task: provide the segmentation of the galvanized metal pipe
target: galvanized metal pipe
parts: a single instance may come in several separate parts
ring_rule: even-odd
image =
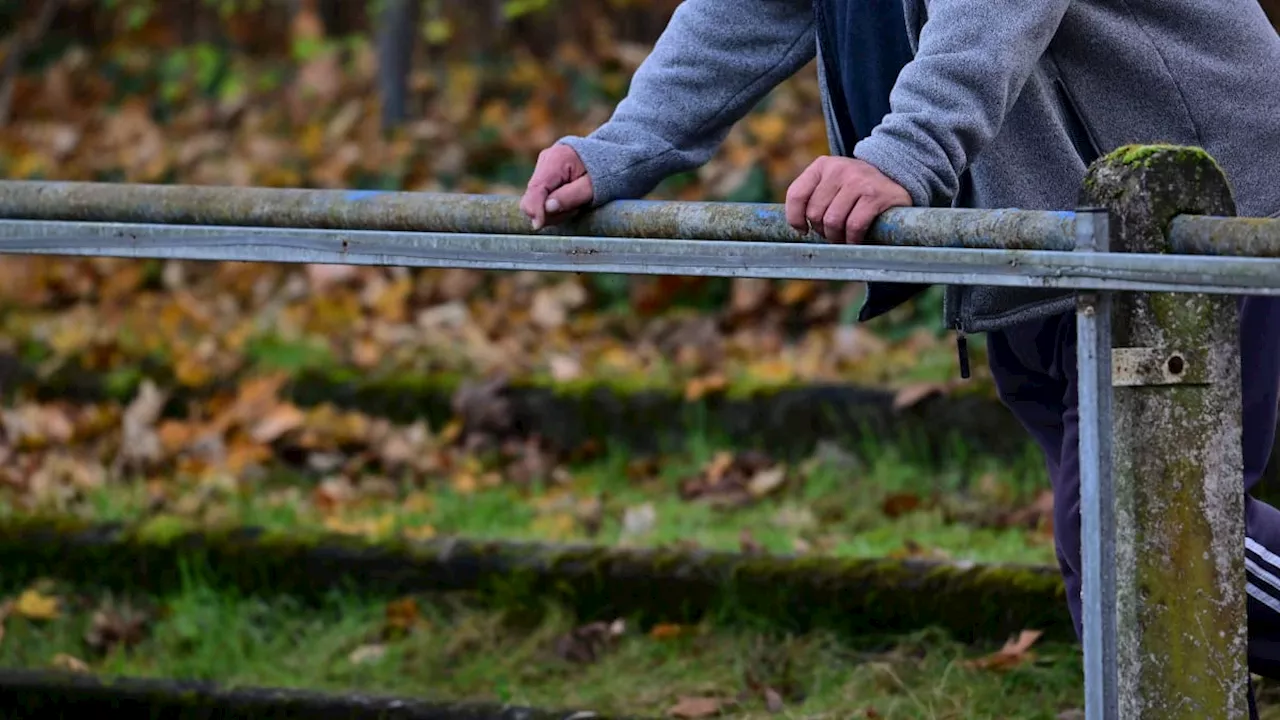
[[[1119,679],[1116,673],[1116,531],[1114,517],[1114,489],[1111,475],[1112,437],[1112,376],[1111,293],[1085,291],[1077,296],[1078,452],[1080,482],[1082,610],[1082,634],[1085,686],[1085,710],[1087,718],[1116,718],[1119,705]],[[1110,251],[1111,225],[1108,212],[1081,210],[1078,223],[1077,252],[1105,253]]]
[[[459,268],[809,279],[1108,290],[1280,295],[1280,259],[1059,251],[974,249],[690,240],[333,230],[11,220],[0,220],[0,254],[105,256],[110,257]]]
[[[519,198],[511,196],[430,193],[54,182],[0,181],[0,218],[73,222],[113,222],[351,230],[406,231],[485,234],[533,234],[529,219],[519,210]],[[783,205],[773,204],[628,200],[613,202],[563,226],[541,231],[539,235],[724,240],[747,242],[825,242],[822,238],[797,232],[786,223]],[[888,211],[877,222],[866,242],[883,245],[1068,250],[1073,246],[1073,212],[929,209],[904,208]]]
[[[1192,254],[1268,257],[1280,257],[1280,218],[1259,218],[1221,217],[1197,215],[1180,215],[1171,221],[1168,232],[1170,247],[1177,252]]]

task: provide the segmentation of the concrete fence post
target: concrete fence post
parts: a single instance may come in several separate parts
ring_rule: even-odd
[[[1241,436],[1241,399],[1237,300],[1232,296],[1161,293],[1116,293],[1111,303],[1111,428],[1096,429],[1111,436],[1113,500],[1098,531],[1114,539],[1113,601],[1096,604],[1116,630],[1108,661],[1096,666],[1103,675],[1086,681],[1113,686],[1111,705],[1092,717],[1161,720],[1246,717],[1247,650]],[[1109,210],[1111,252],[1168,253],[1167,227],[1176,214],[1235,215],[1234,204],[1226,177],[1210,157],[1198,149],[1160,146],[1121,148],[1091,166],[1082,195],[1083,204]],[[1099,576],[1085,571],[1086,583]]]

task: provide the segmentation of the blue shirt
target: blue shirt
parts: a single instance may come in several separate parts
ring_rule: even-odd
[[[903,0],[813,0],[818,39],[823,52],[829,92],[846,153],[851,153],[854,144],[873,130],[889,112],[889,96],[900,71],[913,57],[907,31]]]

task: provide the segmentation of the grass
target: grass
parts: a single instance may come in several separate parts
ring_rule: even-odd
[[[638,473],[626,456],[615,452],[597,462],[572,467],[556,482],[524,484],[461,471],[453,480],[424,487],[377,478],[333,486],[283,468],[260,481],[215,483],[169,478],[157,481],[106,484],[61,501],[60,510],[96,520],[129,520],[156,510],[158,493],[163,491],[163,512],[208,522],[236,522],[283,530],[318,527],[375,537],[399,532],[418,537],[442,536],[647,546],[681,544],[719,550],[760,549],[775,553],[814,552],[844,556],[869,557],[926,555],[984,562],[1053,563],[1052,537],[1044,528],[1000,527],[999,514],[1025,504],[1048,485],[1037,459],[1002,467],[992,461],[968,460],[949,468],[932,468],[911,461],[904,451],[890,447],[867,448],[855,455],[832,452],[790,469],[788,481],[777,493],[739,508],[723,508],[679,496],[680,482],[711,464],[721,447],[695,438],[682,451],[664,457],[653,472]],[[0,489],[0,516],[30,509]]]
[[[282,599],[268,601],[217,591],[195,578],[173,596],[148,598],[70,597],[54,586],[37,588],[41,598],[59,597],[61,611],[52,619],[29,619],[16,612],[8,618],[0,648],[0,666],[42,669],[78,661],[100,674],[215,681],[226,684],[402,694],[437,701],[495,701],[535,707],[588,709],[603,713],[660,717],[684,697],[716,698],[727,715],[738,718],[1053,718],[1080,705],[1082,688],[1078,650],[1072,646],[1038,645],[1000,670],[971,667],[968,662],[993,650],[961,646],[937,631],[855,641],[821,633],[797,637],[764,630],[724,629],[715,626],[627,628],[613,640],[603,627],[574,629],[574,623],[553,607],[508,612],[472,609],[456,599],[405,598],[384,605],[336,594],[320,607]],[[141,619],[133,643],[102,644],[98,639],[124,627],[105,618],[130,606]],[[768,710],[767,688],[783,706],[777,715]]]

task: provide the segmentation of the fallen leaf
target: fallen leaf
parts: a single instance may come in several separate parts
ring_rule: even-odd
[[[452,399],[453,410],[462,423],[460,440],[467,435],[478,434],[490,435],[501,438],[511,431],[513,420],[510,402],[506,397],[507,381],[503,376],[484,381],[465,380],[459,387]]]
[[[672,623],[658,623],[653,626],[648,634],[650,638],[656,640],[667,640],[676,638],[691,634],[692,628],[683,625]]]
[[[316,508],[324,513],[331,513],[355,500],[358,492],[347,478],[340,476],[327,478],[319,483],[312,494],[312,501]]]
[[[715,507],[737,508],[746,506],[773,492],[786,481],[786,466],[777,464],[762,452],[746,451],[738,455],[726,452],[717,453],[702,472],[697,475],[682,480],[679,489],[682,499],[706,502]]]
[[[793,280],[785,280],[779,293],[779,302],[787,306],[798,304],[812,298],[821,288],[821,283],[810,280]]]
[[[543,329],[550,330],[564,325],[568,318],[568,312],[584,304],[587,298],[585,289],[574,279],[555,286],[541,288],[535,292],[529,315],[530,320]]]
[[[460,495],[470,495],[475,493],[479,488],[479,482],[475,475],[469,472],[463,471],[453,476],[450,481],[450,485],[455,492]]]
[[[100,653],[105,653],[117,646],[131,647],[141,642],[146,636],[147,626],[150,620],[149,616],[126,603],[120,604],[108,602],[94,612],[89,629],[85,633],[85,643]]]
[[[484,276],[481,272],[473,270],[456,268],[444,269],[436,286],[436,291],[444,301],[448,302],[465,299],[482,284]]]
[[[355,665],[374,663],[381,660],[386,655],[387,647],[381,644],[366,644],[356,648],[348,655],[348,661]]]
[[[121,455],[127,460],[137,462],[157,462],[162,454],[162,446],[155,427],[167,398],[150,379],[146,379],[140,385],[138,394],[123,413]]]
[[[562,354],[557,354],[550,357],[548,361],[548,365],[552,379],[558,382],[568,382],[579,378],[582,374],[582,365],[577,359],[571,356]]]
[[[1028,529],[1044,528],[1047,524],[1047,530],[1052,533],[1052,523],[1054,507],[1054,498],[1052,490],[1044,490],[1039,493],[1033,501],[1024,507],[1008,513],[1001,518],[1000,524],[1006,527],[1022,527]]]
[[[626,626],[624,621],[619,619],[610,623],[594,622],[574,629],[556,640],[555,649],[556,655],[567,661],[579,664],[593,663],[601,658],[603,654],[614,647],[617,641],[625,632]]]
[[[753,475],[747,486],[748,491],[754,498],[761,498],[770,494],[783,485],[786,480],[786,470],[785,466],[780,465],[773,468],[762,470]]]
[[[644,535],[651,531],[656,523],[657,519],[656,509],[652,503],[645,503],[638,506],[629,507],[624,511],[621,536],[626,539]]]
[[[766,706],[769,712],[774,713],[781,713],[785,708],[783,700],[780,694],[774,689],[766,687],[764,691]]]
[[[914,493],[905,492],[891,494],[884,499],[881,504],[881,511],[888,518],[894,519],[917,510],[923,505],[922,499]]]
[[[735,458],[731,452],[725,451],[719,451],[713,457],[704,471],[707,481],[713,484],[719,481],[729,470],[733,466]]]
[[[941,382],[922,382],[903,386],[895,394],[892,408],[896,411],[906,410],[935,395],[944,394],[950,391],[950,384]]]
[[[68,654],[58,653],[52,659],[52,665],[57,668],[73,672],[82,673],[86,673],[91,671],[90,666],[82,660]]]
[[[253,425],[250,434],[253,440],[259,443],[271,443],[287,433],[301,426],[306,418],[305,414],[294,405],[286,403],[278,406],[268,412],[266,416]]]
[[[687,720],[696,720],[700,718],[715,717],[721,713],[722,701],[716,698],[708,697],[681,697],[676,704],[666,712],[670,716]]]
[[[839,325],[833,333],[833,348],[838,359],[847,363],[854,363],[881,352],[885,350],[885,342],[861,325]]]
[[[575,514],[585,533],[589,537],[596,537],[602,528],[605,516],[605,506],[600,498],[589,498],[579,502],[575,510]]]
[[[748,528],[743,528],[739,534],[739,547],[741,552],[745,554],[759,554],[764,552],[765,548],[754,537]]]
[[[395,519],[392,514],[388,513],[377,517],[371,518],[349,519],[336,515],[329,516],[324,519],[323,526],[330,531],[341,534],[361,536],[374,539],[382,539],[388,536],[392,531]]]
[[[417,627],[422,621],[417,601],[412,596],[389,602],[386,607],[385,616],[384,632],[391,637],[401,637]]]
[[[716,372],[708,375],[693,378],[686,383],[684,396],[687,402],[695,402],[710,394],[721,392],[728,387],[727,378],[721,373]]]
[[[1034,660],[1036,655],[1030,649],[1042,635],[1042,631],[1032,630],[1023,630],[1017,636],[1012,638],[999,650],[987,656],[966,662],[967,667],[979,669],[1003,671]]]
[[[309,264],[305,266],[305,271],[312,293],[317,295],[322,294],[335,286],[351,281],[357,276],[360,267],[352,265],[330,264]]]
[[[36,590],[28,589],[21,594],[14,604],[13,612],[25,618],[35,620],[49,620],[56,619],[60,614],[59,602],[57,598],[45,595]]]
[[[434,526],[427,524],[423,524],[401,529],[401,534],[408,539],[418,541],[425,541],[430,540],[436,537],[438,533]]]
[[[578,525],[577,518],[571,513],[557,513],[549,515],[540,516],[533,521],[531,529],[540,536],[552,541],[565,540],[574,535]]]
[[[658,475],[661,469],[661,464],[658,458],[651,456],[632,458],[628,461],[625,472],[628,480],[632,483],[639,484],[651,480]]]
[[[769,279],[757,278],[734,278],[731,284],[729,307],[731,313],[736,316],[746,316],[756,313],[764,308],[768,301],[772,291],[772,283]]]

